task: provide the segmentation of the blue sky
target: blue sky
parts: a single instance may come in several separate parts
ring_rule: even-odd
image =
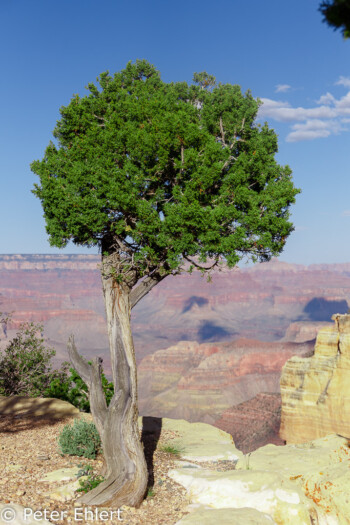
[[[350,262],[350,243],[347,238],[350,225],[350,43],[322,22],[318,0],[218,0],[214,1],[200,0],[136,0],[132,1],[112,0],[0,0],[1,40],[0,45],[2,81],[0,87],[1,138],[0,143],[0,200],[1,238],[0,253],[84,253],[83,248],[70,246],[63,250],[49,247],[40,202],[30,191],[36,179],[29,169],[30,161],[42,157],[59,115],[59,107],[67,104],[74,93],[84,94],[84,87],[106,69],[112,73],[123,68],[130,59],[145,58],[159,69],[165,81],[191,81],[193,72],[206,70],[220,81],[239,85],[264,101],[259,116],[262,122],[266,120],[279,136],[278,163],[291,165],[296,186],[303,190],[291,212],[295,228],[280,259],[303,264],[319,263]]]

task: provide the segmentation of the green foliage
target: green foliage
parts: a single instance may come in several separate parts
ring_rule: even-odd
[[[52,370],[51,358],[55,355],[55,350],[45,346],[43,336],[43,326],[39,324],[29,323],[22,323],[16,335],[10,342],[6,349],[0,355],[0,394],[7,396],[16,395],[22,395],[35,397],[43,395],[49,383],[54,377],[59,378],[59,373]]]
[[[91,459],[95,459],[101,448],[101,439],[94,423],[89,423],[82,419],[75,419],[73,425],[66,425],[60,434],[58,440],[59,447],[63,455],[64,454],[82,457],[81,456]]]
[[[327,23],[336,30],[340,29],[345,39],[350,37],[350,0],[327,0],[322,2],[319,9],[324,16],[323,21]]]
[[[149,488],[147,492],[147,498],[150,498],[151,499],[155,497],[155,492],[153,488]]]
[[[50,397],[64,400],[69,402],[84,412],[90,412],[88,388],[74,368],[70,367],[68,362],[63,363],[59,370],[53,370],[51,361],[56,352],[53,348],[46,347],[43,335],[43,328],[42,324],[22,323],[15,337],[0,355],[0,395],[10,396],[17,395]],[[114,392],[113,383],[109,382],[102,372],[102,385],[108,406]],[[7,315],[0,313],[0,323],[6,328],[12,314]]]
[[[182,451],[183,453],[182,449],[173,445],[162,445],[164,446],[160,446],[159,449],[162,452],[164,452],[177,457],[181,456]]]
[[[102,475],[98,475],[93,473],[93,467],[89,464],[84,467],[78,472],[78,478],[83,476],[87,476],[87,478],[83,480],[79,480],[80,488],[78,488],[76,492],[82,492],[86,493],[90,491],[96,487],[106,479]]]
[[[99,245],[103,254],[120,254],[116,267],[117,282],[126,281],[133,286],[140,277],[158,272],[158,278],[178,271],[186,258],[197,266],[209,259],[217,261],[222,257],[231,267],[244,257],[257,261],[265,261],[280,253],[293,227],[289,219],[289,209],[299,191],[293,186],[290,167],[278,165],[274,157],[277,151],[277,135],[266,125],[257,125],[255,121],[260,101],[253,98],[249,91],[242,95],[239,85],[216,83],[215,78],[204,72],[195,74],[193,85],[183,82],[164,83],[154,66],[143,60],[138,60],[112,76],[107,72],[100,74],[97,85],[89,83],[87,96],[74,95],[70,103],[60,109],[61,117],[54,131],[55,143],[50,142],[43,159],[34,161],[30,169],[40,177],[33,192],[41,201],[51,245],[63,247],[71,240],[76,244],[88,246]]]
[[[69,363],[64,363],[62,366],[62,374],[58,377],[53,379],[44,393],[45,397],[52,397],[64,400],[69,402],[83,412],[90,412],[90,406],[88,392],[88,388],[85,382],[81,378],[74,368],[70,367],[68,372]],[[107,407],[114,393],[113,383],[109,382],[103,372],[102,375],[102,386],[106,397]],[[90,360],[88,364],[92,364]]]

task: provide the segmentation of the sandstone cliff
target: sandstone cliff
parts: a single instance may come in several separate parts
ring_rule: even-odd
[[[290,443],[300,443],[334,433],[350,438],[350,315],[335,314],[333,318],[334,326],[322,328],[318,333],[313,357],[304,358],[296,356],[287,361],[283,369],[281,378],[282,411],[280,437]]]

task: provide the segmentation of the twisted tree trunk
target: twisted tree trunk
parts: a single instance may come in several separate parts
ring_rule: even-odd
[[[102,276],[111,358],[112,373],[115,392],[109,406],[107,407],[101,380],[101,365],[102,359],[96,358],[91,366],[78,354],[72,336],[68,344],[68,349],[71,362],[88,386],[89,390],[91,412],[101,438],[105,462],[104,471],[105,481],[79,499],[81,503],[87,504],[119,507],[124,504],[131,506],[139,506],[143,499],[147,488],[148,478],[147,468],[142,445],[139,438],[137,396],[137,375],[135,355],[130,322],[131,309],[130,298],[130,288],[124,284],[120,284],[111,276]]]

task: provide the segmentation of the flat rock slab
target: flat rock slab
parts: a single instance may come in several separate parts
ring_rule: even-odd
[[[337,435],[330,435],[307,443],[282,447],[268,445],[238,460],[235,470],[221,472],[205,469],[185,468],[180,464],[178,469],[171,470],[168,475],[185,487],[192,503],[217,509],[250,507],[268,515],[278,524],[289,525],[309,525],[316,522],[325,525],[350,525],[350,445],[347,439]]]
[[[315,512],[313,501],[308,499],[300,487],[290,481],[285,480],[282,476],[275,472],[253,471],[248,470],[219,472],[205,469],[183,469],[170,470],[169,476],[187,489],[191,502],[196,503],[218,509],[241,509],[245,507],[249,507],[269,516],[277,523],[285,525],[310,525],[310,514],[319,515]]]
[[[271,517],[252,508],[245,508],[235,509],[231,508],[223,509],[215,509],[201,508],[192,512],[179,521],[176,525],[246,525],[272,525],[276,523]]]
[[[182,458],[190,461],[207,462],[205,461],[237,460],[244,455],[235,446],[231,435],[223,431],[208,424],[202,423],[190,423],[184,420],[177,420],[164,418],[160,420],[161,430],[169,430],[179,435],[175,438],[169,441],[169,445],[178,449]],[[142,429],[142,417],[138,423]],[[148,432],[151,432],[151,427]]]
[[[55,419],[59,419],[70,416],[76,416],[80,414],[79,410],[68,402],[62,400],[51,398],[33,398],[22,396],[12,396],[8,397],[0,396],[0,415],[4,415],[21,417],[32,416],[30,417],[43,416]]]
[[[246,456],[241,457],[236,464],[236,469],[246,470],[247,468],[255,470],[266,470],[279,472],[283,472],[289,476],[298,476],[321,470],[332,465],[338,465],[343,461],[349,460],[350,456],[349,440],[334,434],[307,443],[280,447],[270,444],[259,449]]]
[[[53,492],[49,491],[46,495],[51,499],[56,501],[65,502],[70,500],[74,498],[76,490],[81,486],[79,482],[87,479],[87,476],[83,476],[78,480],[74,481],[59,487]]]
[[[39,480],[41,482],[54,482],[71,481],[76,479],[81,468],[75,467],[72,468],[66,468],[60,469],[47,473],[44,477]]]
[[[330,435],[304,444],[289,445],[282,447],[268,445],[254,452],[248,457],[240,459],[236,466],[237,471],[243,472],[248,463],[250,469],[259,471],[264,470],[279,473],[283,478],[300,486],[309,499],[315,502],[318,508],[322,510],[327,514],[334,514],[339,521],[333,523],[350,523],[350,455],[349,440],[335,434]]]
[[[35,525],[39,523],[43,525],[53,525],[49,521],[37,515],[37,519],[34,519],[33,513],[32,509],[23,506],[15,503],[7,504],[0,503],[0,525]]]

